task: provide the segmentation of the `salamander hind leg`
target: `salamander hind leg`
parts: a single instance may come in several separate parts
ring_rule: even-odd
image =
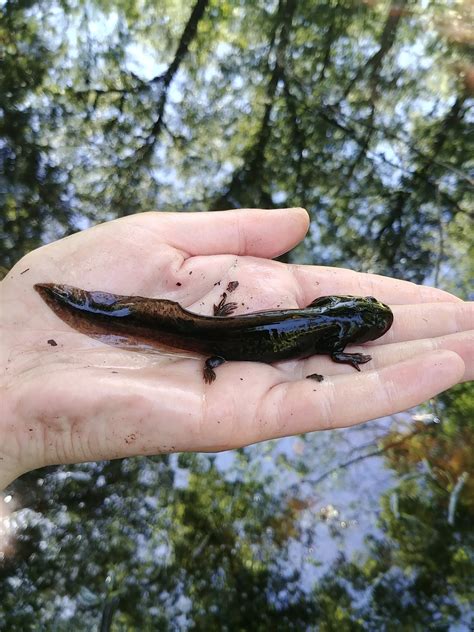
[[[349,364],[355,368],[356,370],[360,371],[359,365],[364,364],[368,362],[372,359],[372,356],[359,353],[347,353],[335,351],[331,355],[331,359],[336,362],[341,363],[345,363]]]
[[[216,378],[216,374],[214,370],[216,368],[225,362],[224,358],[220,356],[213,356],[208,358],[205,362],[203,373],[204,380],[206,384],[211,384]]]
[[[221,301],[216,305],[213,306],[213,312],[214,316],[224,317],[229,315],[233,313],[237,307],[237,303],[231,302],[226,303],[227,295],[225,291],[222,295]]]

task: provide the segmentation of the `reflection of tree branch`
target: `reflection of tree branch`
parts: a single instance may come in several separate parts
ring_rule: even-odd
[[[430,156],[412,144],[406,139],[401,137],[395,132],[387,128],[376,126],[370,123],[370,125],[374,131],[379,132],[381,135],[394,140],[406,146],[411,151],[424,160],[431,160],[431,164],[433,164],[450,171],[473,186],[474,181],[467,175],[452,165],[439,160],[433,155]],[[368,121],[358,120],[348,114],[344,114],[338,110],[335,106],[325,105],[326,109],[333,111],[334,115],[342,117],[345,121],[351,121],[356,124],[365,127],[369,126]],[[398,166],[402,171],[404,167]]]
[[[154,78],[149,82],[152,84],[160,84],[161,92],[156,111],[157,115],[154,123],[143,145],[137,149],[132,160],[134,162],[141,161],[148,157],[152,151],[157,140],[162,130],[164,114],[168,98],[168,89],[189,49],[189,47],[197,32],[198,25],[203,16],[209,2],[209,0],[197,0],[184,29],[174,57],[167,70],[162,74]]]
[[[113,617],[118,607],[119,601],[118,595],[106,601],[102,611],[102,616],[99,630],[102,632],[108,632],[111,628],[113,620]]]
[[[439,239],[438,250],[435,265],[434,279],[434,283],[435,287],[439,287],[439,277],[441,268],[441,264],[444,258],[444,230],[442,217],[441,206],[439,200],[437,205],[438,211],[437,217],[438,227],[438,233]]]
[[[359,121],[339,111],[332,106],[328,105],[324,105],[315,108],[318,112],[320,117],[333,126],[341,130],[359,145],[361,152],[364,150],[368,156],[370,152],[364,149],[365,144],[370,137],[361,137],[354,127],[341,122],[338,117],[369,128],[373,132],[377,132],[404,144],[411,150],[426,161],[430,162],[430,166],[434,164],[440,167],[451,171],[462,178],[473,184],[472,180],[468,176],[457,169],[445,163],[441,162],[436,158],[433,155],[429,156],[409,143],[409,142],[387,129],[378,127],[371,122],[370,125],[365,121]],[[409,175],[413,180],[418,179],[424,182],[430,187],[435,189],[440,196],[458,212],[464,212],[455,199],[448,193],[440,189],[439,185],[428,175],[428,169],[420,173],[418,170],[412,171],[400,164],[396,164],[388,159],[382,154],[373,152],[373,157]],[[447,123],[443,122],[439,124],[443,127]]]
[[[325,75],[331,59],[331,50],[333,42],[333,36],[335,28],[336,15],[333,11],[331,23],[327,32],[325,39],[325,45],[323,61],[321,70],[318,81],[321,82],[325,79]]]
[[[203,551],[207,545],[209,541],[210,537],[210,533],[206,533],[197,544],[191,553],[191,558],[194,559],[200,556]]]
[[[370,124],[363,139],[355,141],[359,144],[359,151],[347,171],[344,178],[335,194],[335,198],[338,198],[343,187],[346,187],[348,183],[351,179],[356,168],[360,160],[367,156],[368,148],[374,132],[373,122],[375,114],[375,101],[372,99],[370,115],[367,120]]]
[[[412,175],[411,184],[407,183],[404,189],[399,191],[385,221],[379,230],[376,238],[379,239],[390,229],[397,223],[400,224],[404,211],[406,205],[416,185],[416,181],[420,179],[427,181],[430,185],[435,186],[431,179],[428,175],[430,167],[435,163],[437,156],[442,149],[448,137],[448,130],[452,130],[463,118],[462,106],[465,100],[465,96],[458,96],[452,107],[445,118],[440,124],[439,130],[432,144],[432,151],[430,156],[425,157],[424,163],[415,170]],[[392,246],[389,260],[393,263],[397,253],[402,237],[402,231],[398,230],[394,243]],[[440,190],[440,195],[447,196]]]
[[[467,96],[463,95],[457,97],[451,109],[441,125],[432,145],[432,151],[421,171],[423,175],[427,173],[433,164],[437,164],[437,156],[441,151],[448,137],[448,133],[458,124],[462,121],[464,114],[462,107]]]
[[[304,479],[297,484],[306,483],[314,486],[318,485],[334,473],[346,469],[352,465],[366,459],[379,456],[403,444],[408,440],[419,434],[426,432],[429,428],[436,424],[428,424],[420,428],[418,428],[409,434],[403,436],[402,438],[387,444],[380,448],[371,452],[356,456],[343,463],[336,466],[328,470],[314,480]]]
[[[384,27],[381,35],[379,48],[356,73],[346,89],[344,93],[344,99],[348,96],[357,81],[369,70],[369,78],[372,88],[372,94],[373,94],[382,64],[384,58],[394,45],[399,24],[401,18],[405,13],[404,8],[408,0],[392,0]]]
[[[456,508],[459,496],[464,485],[469,477],[468,472],[464,471],[459,477],[451,493],[449,501],[448,514],[448,524],[452,526],[454,525],[455,515]]]
[[[297,4],[297,0],[280,0],[277,12],[275,26],[271,39],[268,56],[268,61],[275,51],[275,60],[266,89],[266,103],[258,132],[253,143],[245,152],[244,163],[242,167],[235,172],[225,191],[211,206],[214,211],[225,207],[234,206],[238,203],[239,192],[255,182],[259,182],[260,193],[271,203],[270,197],[264,194],[261,179],[265,151],[269,138],[270,118],[279,81],[283,79],[285,59],[293,17]]]
[[[304,133],[299,124],[299,117],[297,109],[297,102],[295,97],[292,93],[290,89],[286,73],[283,73],[283,88],[291,124],[293,141],[297,153],[296,176],[296,187],[299,193],[303,206],[307,207],[306,188],[302,182],[302,170],[304,157],[303,153],[305,148],[305,138]]]
[[[138,92],[148,90],[148,83],[141,81],[140,85],[133,86],[129,86],[125,88],[99,88],[77,89],[73,90],[73,94],[78,97],[93,95],[97,97],[108,95],[116,95],[120,96]]]

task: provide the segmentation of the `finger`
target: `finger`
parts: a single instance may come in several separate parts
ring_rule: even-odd
[[[474,379],[474,331],[468,331],[449,335],[406,342],[396,343],[371,347],[370,352],[372,360],[360,367],[363,372],[386,367],[411,358],[437,350],[448,350],[457,353],[463,360],[465,364],[465,373],[462,379],[466,381]],[[301,377],[317,373],[324,376],[347,375],[354,375],[354,369],[350,365],[333,362],[328,356],[314,356],[304,362],[300,373]],[[347,347],[348,352],[364,352],[364,347]]]
[[[394,320],[392,326],[386,334],[376,341],[366,343],[371,346],[382,343],[386,344],[396,342],[430,338],[474,329],[474,302],[448,303],[413,305],[393,306]]]
[[[353,294],[359,296],[371,295],[382,301],[392,305],[401,304],[430,303],[460,301],[457,297],[440,289],[419,285],[403,280],[372,274],[361,273],[346,269],[320,266],[291,266],[304,296],[304,305],[308,304],[318,296]]]
[[[464,375],[464,363],[458,355],[449,351],[436,351],[421,357],[414,358],[374,371],[328,378],[318,384],[309,379],[282,383],[270,389],[260,409],[259,417],[242,430],[247,443],[318,430],[344,427],[403,411],[427,400],[457,383]]]
[[[301,208],[267,210],[263,209],[243,209],[213,212],[175,213],[148,213],[124,218],[131,223],[139,222],[149,224],[152,229],[156,226],[157,236],[173,247],[183,250],[190,256],[197,255],[213,255],[222,254],[251,255],[260,257],[273,258],[289,250],[302,240],[308,229],[309,221],[307,212]]]

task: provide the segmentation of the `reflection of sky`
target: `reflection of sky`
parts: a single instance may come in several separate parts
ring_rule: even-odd
[[[368,553],[364,540],[370,534],[378,534],[377,520],[380,509],[380,496],[389,489],[395,479],[393,473],[385,467],[383,457],[370,457],[338,471],[337,466],[360,454],[364,454],[377,448],[377,441],[388,432],[407,427],[408,415],[401,415],[394,418],[388,418],[352,428],[308,434],[305,438],[291,437],[261,444],[246,449],[252,453],[252,460],[258,461],[260,465],[257,478],[270,476],[277,493],[287,491],[289,495],[305,499],[310,506],[301,512],[300,519],[304,532],[309,534],[312,541],[309,545],[294,541],[291,547],[291,560],[297,568],[302,568],[306,589],[311,589],[315,581],[330,570],[341,552],[350,560],[355,554],[364,556]],[[235,453],[231,451],[217,454],[215,463],[219,470],[232,479],[238,476]],[[309,482],[302,482],[301,477],[292,470],[281,466],[278,462],[279,455],[283,455],[290,464],[301,458],[311,471],[305,478]],[[313,485],[310,481],[335,468],[335,472],[319,484]]]

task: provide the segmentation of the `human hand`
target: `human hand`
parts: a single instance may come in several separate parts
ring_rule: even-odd
[[[473,375],[473,307],[442,291],[385,277],[326,267],[288,265],[267,259],[287,251],[302,239],[308,227],[308,215],[301,209],[247,210],[207,213],[146,213],[108,222],[36,250],[22,259],[0,284],[1,351],[0,488],[25,471],[48,465],[176,451],[218,451],[291,434],[351,425],[407,409]],[[306,306],[317,296],[336,294],[372,295],[391,305],[396,319],[388,333],[370,345],[371,360],[359,373],[324,356],[275,364],[228,362],[218,369],[216,382],[208,386],[202,379],[203,359],[136,353],[103,344],[71,329],[48,308],[33,288],[34,283],[54,282],[120,294],[169,298],[196,312],[209,314],[230,281],[240,282],[232,298],[241,305],[237,312]],[[315,371],[326,376],[322,384],[304,378]]]

